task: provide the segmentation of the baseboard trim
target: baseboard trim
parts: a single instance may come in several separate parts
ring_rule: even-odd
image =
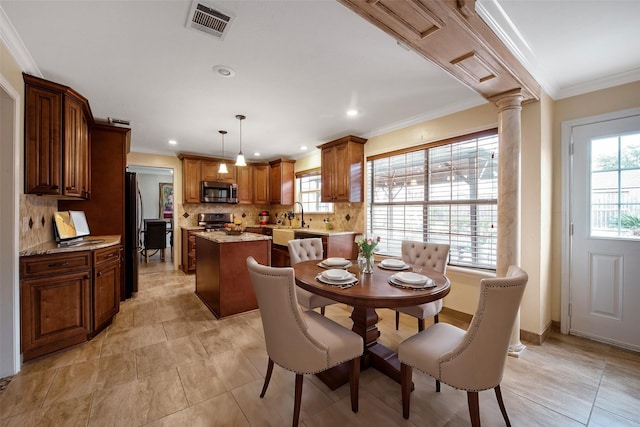
[[[542,334],[537,334],[521,329],[520,332],[520,337],[521,341],[525,341],[528,343],[536,345],[541,345],[549,336],[553,332],[560,332],[560,322],[556,321],[551,321]],[[447,307],[443,307],[442,313],[455,319],[468,324],[471,322],[473,316],[469,314],[452,309]]]
[[[447,307],[443,307],[441,311],[444,314],[462,322],[464,322],[468,324],[471,322],[473,316],[469,314],[452,309]]]

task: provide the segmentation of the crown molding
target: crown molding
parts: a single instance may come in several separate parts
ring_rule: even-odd
[[[511,19],[500,5],[499,0],[476,0],[476,12],[487,24],[540,84],[552,99],[557,100],[608,88],[640,80],[640,68],[630,70],[593,79],[583,82],[566,86],[560,86],[544,73],[540,62],[525,38],[519,31]]]
[[[527,41],[501,6],[497,0],[478,0],[475,5],[476,12],[494,32],[510,51],[523,65],[539,83],[543,87],[545,92],[555,99],[560,89],[556,84],[547,79],[542,71],[535,54]]]
[[[43,76],[36,63],[24,44],[2,7],[0,5],[0,39],[4,44],[12,55],[22,70],[27,73],[42,78]]]
[[[610,75],[580,83],[564,87],[557,91],[557,96],[553,99],[561,99],[596,91],[633,82],[640,81],[640,68],[634,69]]]

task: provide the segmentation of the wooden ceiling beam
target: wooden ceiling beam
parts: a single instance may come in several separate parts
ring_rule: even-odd
[[[539,100],[541,88],[537,82],[484,21],[475,13],[475,0],[337,0],[341,3],[394,38],[400,43],[412,49],[430,61],[436,64],[488,100],[492,102],[503,94],[519,91],[522,95],[524,102]]]

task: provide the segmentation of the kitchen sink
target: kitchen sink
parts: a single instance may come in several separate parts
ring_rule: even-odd
[[[295,237],[295,230],[293,229],[275,228],[271,231],[273,232],[272,236],[273,244],[277,245],[286,246],[289,240],[293,240]]]

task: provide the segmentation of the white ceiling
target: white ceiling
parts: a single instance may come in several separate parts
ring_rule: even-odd
[[[350,134],[367,137],[485,103],[484,99],[414,52],[404,50],[390,37],[334,0],[242,1],[204,0],[236,17],[223,41],[185,27],[191,0],[82,0],[0,0],[0,35],[26,71],[72,87],[89,99],[95,118],[113,117],[132,121],[132,151],[166,154],[184,152],[221,156],[220,128],[230,131],[225,140],[226,157],[232,158],[239,150],[239,113],[248,116],[242,123],[242,150],[249,161],[302,156],[300,145],[314,146]],[[640,79],[640,1],[479,0],[477,12],[491,25],[554,99]],[[230,66],[237,75],[226,79],[215,74],[212,68],[217,65]],[[361,113],[355,118],[346,117],[346,111],[354,107]],[[167,145],[170,138],[179,141],[176,146]]]

